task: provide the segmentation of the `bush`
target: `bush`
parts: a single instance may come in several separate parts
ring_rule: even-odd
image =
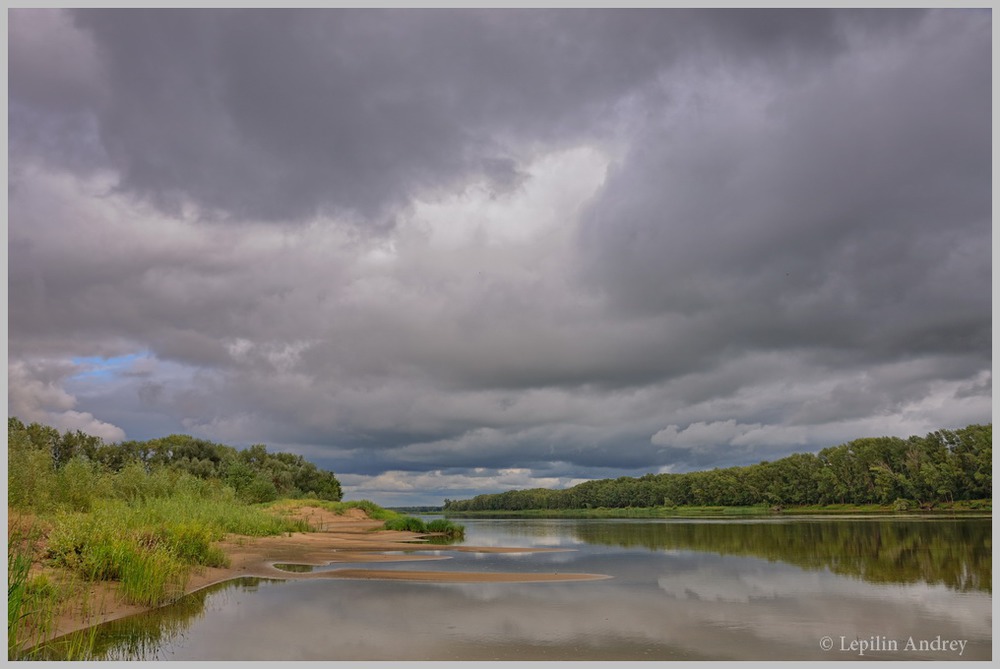
[[[407,516],[399,516],[385,521],[384,529],[398,531],[407,531],[419,533],[427,533],[427,528],[423,521],[418,518]]]
[[[433,533],[443,534],[450,538],[460,538],[464,536],[464,526],[456,524],[449,520],[441,518],[433,520],[427,524],[427,531]]]
[[[174,485],[174,492],[178,495],[204,499],[210,498],[217,493],[219,484],[218,481],[203,479],[185,472],[180,474]]]
[[[47,537],[47,544],[46,557],[58,566],[62,566],[72,569],[78,569],[82,563],[81,557],[88,541],[98,536],[94,529],[94,523],[88,521],[87,517],[82,514],[62,514],[54,519],[54,524]]]
[[[190,564],[204,564],[210,548],[213,537],[208,528],[202,525],[184,524],[177,524],[161,528],[159,533],[162,544],[166,545],[174,555],[183,562]]]
[[[149,499],[167,497],[173,494],[176,480],[185,478],[176,476],[165,468],[159,467],[148,473],[145,466],[136,460],[125,465],[120,471],[113,475],[111,482],[112,496],[131,504],[139,503]]]
[[[10,441],[8,449],[8,505],[14,509],[30,510],[40,513],[50,510],[57,494],[56,476],[51,455],[48,451],[37,450],[24,447],[16,447],[14,441]]]
[[[251,504],[265,503],[275,501],[278,497],[278,492],[273,482],[264,476],[258,476],[238,494],[242,500]]]
[[[134,503],[145,499],[145,483],[147,476],[144,466],[136,460],[127,464],[115,474],[113,489],[115,497],[129,503]]]
[[[89,511],[95,498],[100,495],[103,486],[99,484],[100,477],[94,465],[82,457],[74,457],[57,472],[57,486],[60,502],[72,511],[85,512]]]
[[[902,498],[897,498],[893,504],[893,511],[907,511],[911,509],[912,505],[910,501],[906,499]]]

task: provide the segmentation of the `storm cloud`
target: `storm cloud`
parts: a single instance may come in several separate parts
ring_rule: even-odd
[[[667,9],[9,10],[8,410],[11,415],[115,438],[147,439],[178,431],[238,446],[260,443],[302,455],[339,475],[349,496],[390,504],[423,504],[511,488],[567,486],[585,479],[751,463],[868,436],[917,434],[991,420],[991,16],[989,10],[685,10]]]

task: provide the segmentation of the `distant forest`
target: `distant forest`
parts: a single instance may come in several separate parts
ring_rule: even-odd
[[[863,438],[821,450],[818,454],[799,453],[771,462],[694,472],[656,474],[589,481],[567,489],[528,489],[481,495],[465,500],[445,500],[444,511],[513,511],[535,509],[566,509],[695,506],[780,506],[838,504],[874,504],[929,507],[941,502],[992,498],[992,423],[953,430],[940,430],[924,436]]]
[[[251,503],[266,502],[281,498],[314,498],[339,502],[342,496],[341,484],[332,472],[322,470],[299,455],[280,452],[271,453],[260,443],[243,450],[186,435],[175,435],[143,441],[132,440],[106,444],[101,438],[78,431],[59,432],[56,428],[35,423],[26,425],[15,416],[8,419],[8,503],[15,507],[33,501],[51,485],[72,485],[70,474],[75,471],[83,475],[76,478],[90,480],[95,475],[134,472],[138,478],[157,473],[166,486],[173,477],[185,474],[233,489],[239,499]],[[119,485],[128,478],[118,476]]]

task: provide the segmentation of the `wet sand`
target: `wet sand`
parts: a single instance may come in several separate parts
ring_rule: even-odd
[[[305,519],[318,531],[271,537],[230,537],[219,544],[231,562],[228,568],[196,568],[189,577],[183,594],[188,594],[213,584],[240,577],[260,577],[286,580],[337,579],[396,580],[445,583],[496,582],[537,582],[595,580],[609,578],[602,574],[568,573],[476,572],[362,569],[345,567],[313,572],[295,572],[279,569],[275,564],[323,566],[340,563],[423,561],[449,559],[447,555],[431,554],[449,552],[512,553],[560,551],[564,549],[540,548],[487,547],[430,544],[424,535],[408,532],[381,530],[383,522],[369,519],[360,509],[351,509],[341,516],[319,508],[301,507],[295,515]],[[85,605],[67,612],[56,620],[55,636],[145,611],[149,608],[121,602],[116,583],[94,583]]]

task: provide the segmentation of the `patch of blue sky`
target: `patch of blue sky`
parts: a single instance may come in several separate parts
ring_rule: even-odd
[[[72,362],[82,368],[69,378],[78,380],[108,380],[116,378],[129,369],[138,360],[149,357],[149,353],[146,351],[114,357],[89,356],[72,357]]]

